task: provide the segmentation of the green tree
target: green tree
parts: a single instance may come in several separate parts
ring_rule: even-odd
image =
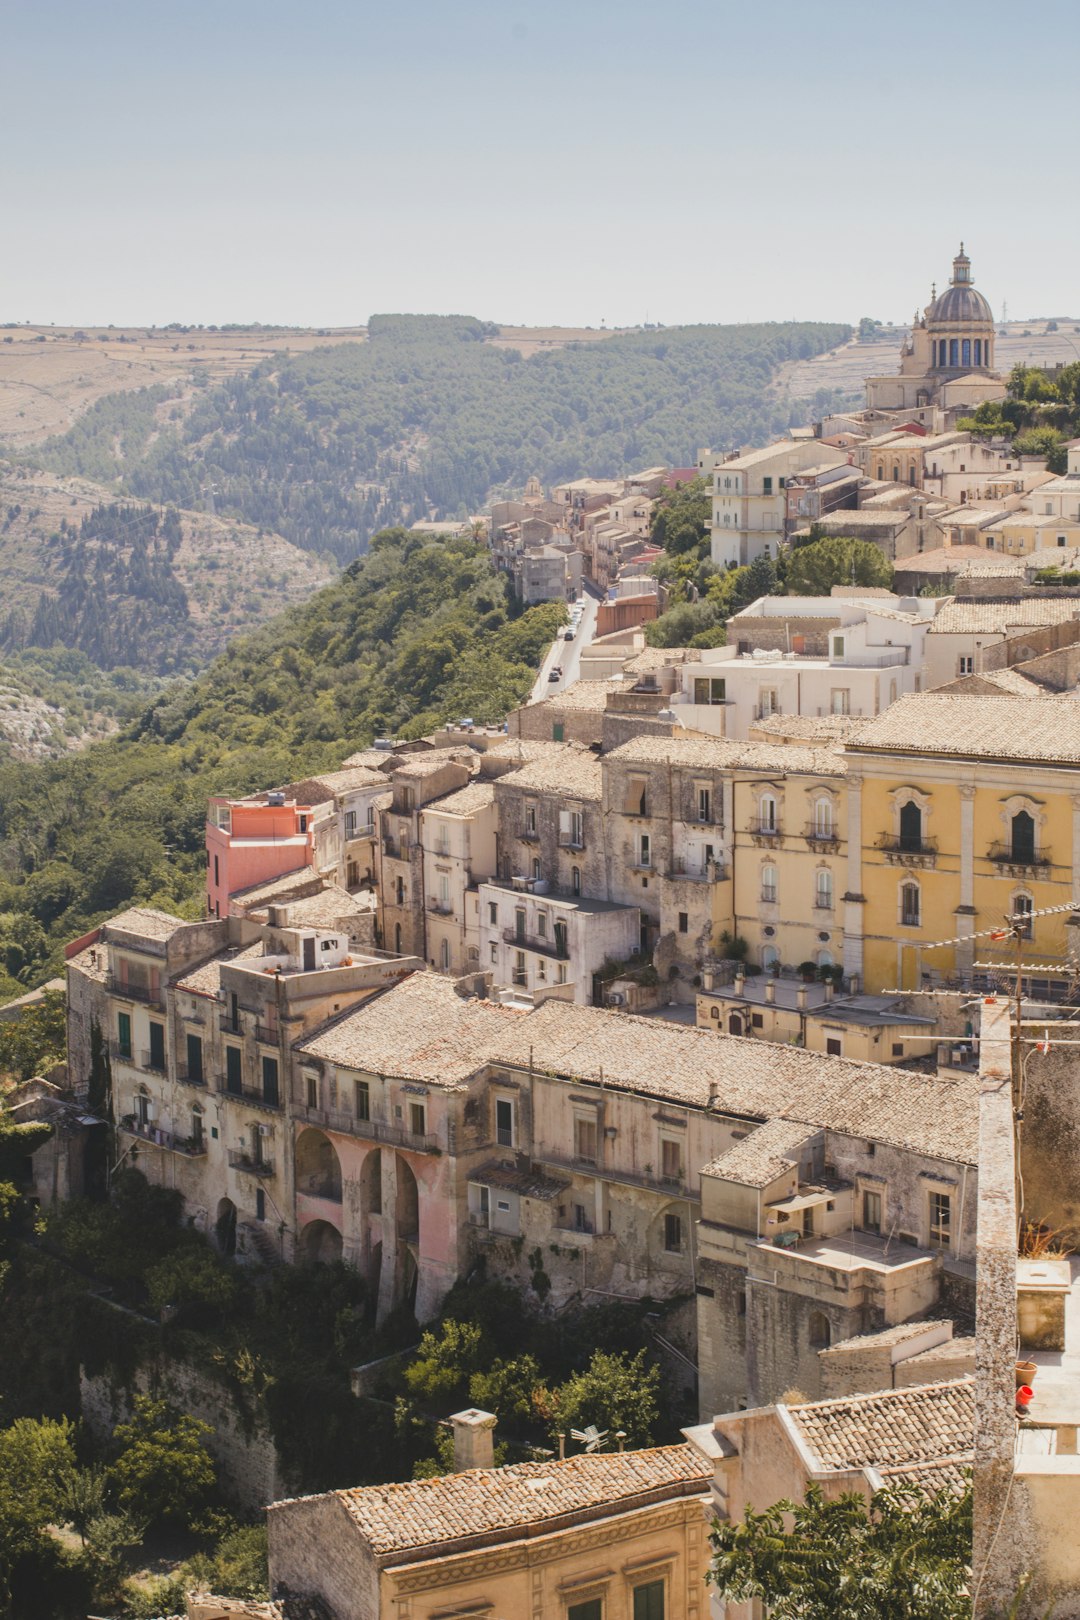
[[[110,1479],[120,1506],[126,1512],[143,1515],[153,1523],[187,1523],[206,1506],[216,1483],[215,1466],[205,1446],[205,1437],[212,1432],[209,1425],[174,1409],[165,1401],[149,1396],[136,1396],[131,1421],[116,1428],[114,1438],[119,1451],[110,1468]]]
[[[0,1072],[24,1081],[63,1059],[66,1052],[66,1022],[64,993],[57,991],[47,991],[40,1002],[25,1009],[15,1016],[0,1023]]]
[[[870,542],[840,537],[827,537],[794,550],[788,559],[786,581],[788,595],[827,596],[834,585],[891,588],[893,576],[892,565],[877,546]]]
[[[73,1429],[69,1421],[20,1419],[0,1433],[0,1615],[9,1613],[13,1578],[18,1563],[43,1551],[47,1525],[64,1517],[64,1482],[75,1469]]]
[[[426,1330],[422,1337],[416,1358],[405,1370],[405,1382],[411,1396],[419,1401],[439,1402],[454,1393],[465,1388],[471,1375],[481,1370],[482,1354],[482,1331],[478,1325],[447,1319],[438,1331]]]
[[[1052,426],[1033,427],[1013,439],[1013,450],[1023,456],[1045,457],[1048,470],[1056,475],[1064,474],[1067,469],[1067,450],[1063,434]]]
[[[868,1503],[854,1492],[828,1501],[818,1486],[811,1486],[802,1504],[782,1500],[760,1514],[747,1509],[742,1523],[714,1522],[711,1539],[714,1551],[707,1579],[727,1601],[761,1600],[773,1620],[969,1620],[971,1609],[967,1592],[972,1532],[971,1482],[960,1495],[948,1490],[927,1495],[912,1486],[879,1490]]]
[[[541,1386],[541,1370],[538,1362],[532,1355],[527,1354],[507,1360],[497,1359],[485,1370],[472,1374],[469,1385],[469,1397],[475,1406],[495,1413],[503,1424],[526,1421],[534,1415],[534,1397]]]
[[[608,1432],[607,1445],[613,1447],[615,1434],[622,1430],[630,1447],[651,1445],[659,1413],[660,1367],[643,1348],[635,1354],[596,1351],[585,1369],[572,1375],[554,1394],[552,1406],[554,1430],[568,1433],[572,1429],[582,1430],[591,1425]]]

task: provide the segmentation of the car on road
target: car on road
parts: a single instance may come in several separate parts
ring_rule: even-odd
[[[548,678],[549,682],[557,682],[563,677],[563,671],[561,666],[554,666],[549,672]]]
[[[567,628],[564,632],[564,641],[573,641],[576,633],[576,625]]]

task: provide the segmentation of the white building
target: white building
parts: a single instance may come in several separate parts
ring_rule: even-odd
[[[495,990],[517,991],[523,998],[552,994],[584,1006],[593,1004],[593,978],[606,960],[623,961],[639,950],[641,925],[639,908],[565,893],[551,894],[545,881],[520,878],[479,885],[480,969],[492,975]]]
[[[699,463],[706,474],[712,473],[712,510],[711,553],[713,562],[722,567],[748,564],[760,556],[774,556],[784,536],[787,511],[786,482],[791,475],[832,465],[846,466],[850,458],[847,451],[831,447],[816,439],[800,440],[789,439],[724,461],[705,451],[699,452]]]
[[[420,814],[424,866],[425,938],[428,963],[434,969],[460,976],[479,969],[479,883],[495,875],[497,818],[493,782],[476,780],[425,807]]]
[[[738,639],[721,648],[703,650],[676,671],[678,687],[669,704],[677,720],[688,729],[744,741],[756,723],[773,715],[826,716],[874,716],[904,694],[921,689],[927,635],[938,600],[921,600],[909,611],[887,604],[828,598],[767,598],[762,598],[737,617],[740,629],[755,616],[772,624],[762,624],[763,638],[774,644],[746,649]]]

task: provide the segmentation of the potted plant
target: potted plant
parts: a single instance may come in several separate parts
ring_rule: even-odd
[[[807,960],[800,963],[798,967],[798,972],[801,978],[807,983],[812,982],[816,979],[818,970],[817,964],[812,961]]]

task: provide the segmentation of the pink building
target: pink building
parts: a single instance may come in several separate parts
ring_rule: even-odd
[[[231,894],[314,863],[314,816],[312,806],[287,798],[284,792],[273,792],[236,802],[223,798],[210,798],[206,831],[207,865],[207,912],[212,917],[228,916]]]

